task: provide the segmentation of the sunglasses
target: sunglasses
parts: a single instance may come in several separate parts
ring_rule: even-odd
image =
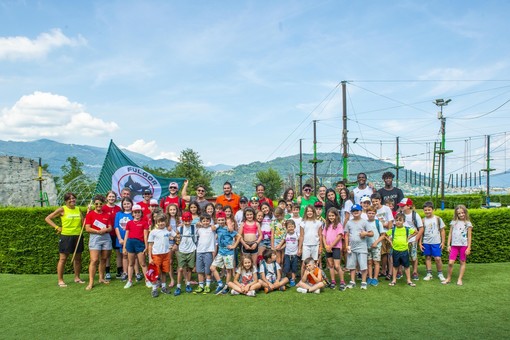
[[[157,203],[156,205],[150,205],[150,207],[158,207]]]
[[[201,189],[197,190],[195,191],[197,192],[205,192],[205,190]]]
[[[145,193],[142,195],[151,195],[151,193]]]
[[[311,192],[313,190],[308,188],[307,189],[303,189],[303,191],[307,192]]]
[[[179,189],[177,187],[171,186],[173,187],[169,187],[169,189]]]
[[[104,204],[101,202],[96,202],[95,204],[94,202],[95,206],[101,206]]]
[[[141,215],[142,211],[140,210],[136,210],[132,212],[133,214],[138,213],[140,213]]]

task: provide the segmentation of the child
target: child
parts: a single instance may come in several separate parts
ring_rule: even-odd
[[[398,205],[405,216],[406,222],[405,220],[406,225],[418,231],[417,235],[409,239],[410,256],[413,269],[412,278],[414,280],[419,280],[418,267],[418,263],[417,246],[418,240],[422,237],[423,231],[423,224],[422,220],[415,210],[412,200],[408,198],[404,198]]]
[[[292,206],[292,214],[290,218],[291,219],[294,221],[296,228],[296,232],[299,237],[300,228],[301,227],[299,227],[302,221],[302,219],[299,214],[300,212],[300,204],[295,202],[294,202]]]
[[[225,212],[221,211],[216,214],[217,225],[216,230],[218,241],[218,253],[213,262],[210,268],[218,285],[215,292],[216,295],[221,294],[226,294],[226,286],[224,285],[216,268],[218,267],[222,268],[224,266],[227,271],[226,282],[229,283],[233,274],[234,262],[234,250],[239,243],[241,236],[232,228],[230,228],[225,225],[226,221],[226,217]]]
[[[405,270],[405,274],[408,286],[414,287],[417,285],[411,281],[408,245],[408,239],[416,234],[415,229],[404,226],[405,217],[402,213],[398,213],[395,219],[395,226],[389,231],[392,247],[392,261],[393,263],[392,280],[388,285],[393,286],[396,284],[398,268],[402,265]]]
[[[126,226],[128,222],[133,219],[132,212],[133,201],[130,197],[126,197],[121,199],[121,211],[115,215],[115,219],[114,226],[116,234],[116,244],[118,249],[122,254],[122,273],[120,277],[122,281],[126,281],[128,277],[128,259],[127,254],[123,254],[122,251],[124,245],[124,241]]]
[[[252,207],[247,207],[244,211],[243,221],[240,226],[239,233],[241,237],[240,241],[242,245],[242,249],[241,250],[244,255],[251,256],[253,262],[257,264],[258,249],[258,245],[262,239],[262,232],[260,228],[260,224],[255,220],[255,211]]]
[[[297,285],[297,292],[302,293],[309,293],[307,292],[313,293],[320,294],[320,289],[324,287],[324,284],[322,276],[322,272],[319,267],[317,267],[313,258],[309,256],[304,262],[306,268],[303,276],[300,281]]]
[[[394,217],[391,209],[387,206],[382,206],[382,199],[380,194],[377,192],[371,195],[371,200],[372,204],[376,210],[376,218],[387,232],[393,225]],[[384,239],[381,248],[382,258],[382,262],[383,270],[386,271],[387,276],[386,277],[388,280],[391,279],[392,266],[392,262],[389,255],[391,248],[391,246],[386,239]]]
[[[263,261],[260,262],[259,271],[261,278],[261,284],[266,294],[272,291],[276,290],[285,291],[285,286],[289,281],[287,277],[281,278],[281,269],[280,265],[276,261],[276,252],[270,249],[266,249],[263,254]]]
[[[198,227],[197,231],[198,241],[196,251],[197,255],[196,262],[196,270],[198,274],[198,282],[199,286],[195,289],[194,294],[199,294],[201,293],[206,294],[210,293],[211,273],[210,267],[213,261],[213,255],[215,248],[216,235],[215,233],[216,227],[210,225],[211,217],[205,213],[201,218],[200,223],[196,226]],[[204,275],[206,284],[204,288]]]
[[[181,282],[183,275],[186,281],[186,286],[185,290],[188,294],[192,292],[191,282],[191,272],[195,265],[196,253],[196,234],[195,225],[191,225],[192,215],[189,211],[184,211],[181,218],[184,225],[178,228],[178,234],[180,239],[177,256],[178,264],[177,287],[174,292],[174,296],[177,296],[181,294]]]
[[[379,284],[378,279],[380,268],[381,254],[381,250],[382,242],[386,237],[386,229],[383,228],[379,220],[375,220],[376,212],[376,208],[371,206],[367,209],[368,225],[368,231],[373,231],[373,236],[367,238],[368,250],[368,277],[367,282],[369,285],[376,286]]]
[[[170,239],[176,236],[175,232],[167,230],[167,218],[165,214],[154,215],[155,227],[149,234],[148,239],[148,249],[149,263],[157,266],[160,274],[159,277],[161,281],[161,292],[165,294],[170,294],[170,290],[166,287],[166,277],[170,270]],[[158,284],[153,284],[151,295],[154,297],[159,297],[158,288]]]
[[[167,206],[166,214],[167,212],[168,231],[177,233],[178,226],[181,222],[180,213],[177,204],[172,203]],[[170,280],[169,288],[174,287],[175,281],[174,283],[173,267],[173,263],[174,255],[177,251],[177,246],[174,240],[170,240],[170,270],[169,274]]]
[[[249,206],[253,208],[255,211],[259,210],[259,198],[257,196],[253,196],[250,201],[249,204]]]
[[[190,211],[192,215],[192,219],[191,224],[192,224],[196,225],[200,220],[200,216],[201,212],[199,204],[195,201],[194,201],[190,203],[188,207],[189,213]]]
[[[296,226],[295,221],[291,219],[286,221],[286,234],[284,238],[278,246],[280,249],[285,248],[284,255],[284,275],[288,278],[290,273],[290,286],[293,287],[296,285],[296,276],[298,269],[298,251],[299,237],[296,231]],[[299,214],[299,208],[298,211]]]
[[[367,284],[366,280],[367,274],[367,254],[368,252],[367,243],[365,239],[368,236],[373,236],[373,232],[368,230],[368,222],[360,217],[362,209],[360,205],[354,204],[351,208],[352,219],[347,222],[345,229],[345,241],[347,245],[347,267],[350,271],[351,280],[350,281],[346,288],[353,289],[356,285],[355,281],[356,275],[356,268],[358,265],[362,275],[361,289],[367,290]]]
[[[441,261],[442,250],[444,246],[445,239],[444,222],[440,217],[434,215],[434,207],[432,201],[426,201],[423,209],[425,216],[422,222],[424,230],[422,238],[418,241],[421,249],[426,257],[426,265],[427,273],[423,280],[429,281],[433,278],[432,273],[432,266],[431,261],[433,256],[435,261],[438,274],[439,281],[445,281],[445,278],[442,272],[442,259]]]
[[[285,211],[287,204],[287,203],[284,199],[280,199],[278,202],[278,203],[277,207],[281,208],[284,212],[285,215]]]
[[[320,201],[314,203],[315,213],[316,211],[317,220],[321,221],[324,226],[325,223],[325,217],[323,216],[323,212],[324,204]]]
[[[330,272],[331,282],[330,288],[334,289],[336,286],[336,280],[335,282],[336,273],[338,273],[340,281],[340,290],[345,290],[344,274],[340,265],[342,246],[342,241],[344,230],[342,225],[340,222],[340,216],[336,208],[332,207],[327,212],[327,220],[326,225],[323,231],[323,242],[326,253],[327,266],[328,266]]]
[[[126,289],[131,288],[133,284],[132,280],[135,264],[135,260],[137,259],[139,264],[142,268],[143,275],[145,276],[147,269],[145,256],[147,251],[148,245],[147,243],[148,239],[149,227],[147,221],[143,217],[142,208],[138,204],[134,204],[132,209],[132,213],[135,219],[127,222],[125,235],[123,245],[123,253],[128,255],[128,281],[124,287]],[[152,284],[146,279],[146,286],[152,289]]]
[[[259,246],[259,255],[262,255],[265,249],[271,249],[271,223],[273,219],[273,213],[271,207],[268,202],[263,202],[260,207],[260,211],[263,213],[263,218],[260,224],[263,238]]]
[[[283,265],[283,250],[279,245],[282,241],[285,235],[285,229],[284,210],[278,206],[275,210],[275,219],[272,220],[270,225],[271,231],[271,249],[275,250],[277,255],[277,260],[278,264]]]
[[[251,257],[246,255],[241,257],[241,265],[237,270],[233,281],[228,283],[228,287],[231,288],[231,295],[237,295],[242,294],[247,296],[256,297],[256,290],[260,289],[261,285],[257,276],[257,270]]]
[[[448,250],[449,254],[448,274],[446,280],[441,282],[444,284],[450,283],[454,264],[458,256],[459,257],[460,267],[459,276],[457,281],[457,285],[462,286],[463,282],[462,280],[464,275],[466,264],[466,257],[471,253],[472,231],[472,224],[471,224],[467,208],[463,205],[459,205],[455,208],[454,217],[451,224],[448,240]]]
[[[391,198],[386,198],[384,201],[384,205],[391,209],[393,217],[394,219],[397,213],[397,212],[394,208],[395,201]]]
[[[240,226],[243,220],[244,215],[244,211],[248,206],[248,201],[247,197],[243,196],[242,198],[241,196],[239,203],[240,207],[238,211],[235,214],[235,219],[238,225],[239,226]]]
[[[317,219],[316,211],[312,205],[308,205],[304,210],[303,218],[300,227],[299,249],[298,253],[302,258],[303,261],[309,257],[312,257],[316,261],[318,261],[318,255],[323,252],[321,248],[322,240],[322,222]],[[304,273],[304,261],[302,264],[301,272]]]

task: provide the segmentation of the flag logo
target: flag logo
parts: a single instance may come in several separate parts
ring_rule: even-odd
[[[155,176],[143,169],[135,166],[123,166],[116,170],[112,177],[112,189],[118,194],[120,194],[121,190],[126,187],[131,190],[131,198],[136,202],[143,200],[142,194],[145,189],[150,189],[153,194],[153,198],[157,200],[161,197],[161,185]]]

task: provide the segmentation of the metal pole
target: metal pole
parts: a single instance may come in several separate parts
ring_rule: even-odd
[[[303,167],[302,148],[302,139],[300,139],[299,142],[300,155],[299,160],[299,172],[298,177],[299,175],[299,192],[301,192],[303,185]]]
[[[445,152],[444,154],[445,148],[445,123],[446,125],[445,119],[443,116],[443,108],[441,105],[441,132],[442,136],[441,149],[443,151],[441,155],[441,210],[444,210],[445,206],[444,193],[445,169]]]
[[[42,173],[42,162],[41,158],[39,158],[38,175],[39,186],[40,200],[40,206],[43,207],[43,189],[42,180],[43,182]]]
[[[346,93],[346,81],[341,81],[342,89],[342,106],[343,112],[342,116],[343,124],[342,136],[343,152],[342,154],[343,178],[347,186],[348,180],[348,145],[347,132],[348,134],[347,125],[347,116]]]
[[[317,120],[313,120],[313,149],[314,153],[313,172],[313,179],[314,191],[316,194],[317,186],[317,147],[316,130],[316,126]]]

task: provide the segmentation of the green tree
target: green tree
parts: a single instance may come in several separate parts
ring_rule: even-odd
[[[197,185],[201,185],[205,187],[208,196],[214,195],[213,190],[211,185],[212,175],[209,171],[207,171],[198,153],[189,148],[182,151],[179,157],[179,162],[176,166],[170,173],[171,177],[177,177],[186,178],[188,181],[188,189],[187,193],[190,195],[195,195]]]
[[[277,171],[270,167],[267,171],[262,170],[262,171],[257,172],[256,176],[257,180],[254,184],[254,186],[259,183],[264,184],[265,188],[265,196],[273,200],[279,197],[282,193],[284,182],[280,175]]]
[[[147,171],[153,175],[165,178],[174,177],[173,173],[172,175],[172,170],[168,170],[160,167],[156,168],[152,168],[149,166],[143,166],[142,168]]]
[[[84,164],[84,163],[79,161],[76,156],[71,156],[73,157],[68,157],[65,164],[61,167],[62,173],[63,171],[62,178],[63,184],[65,185],[77,177],[82,176],[84,173],[82,169]]]

